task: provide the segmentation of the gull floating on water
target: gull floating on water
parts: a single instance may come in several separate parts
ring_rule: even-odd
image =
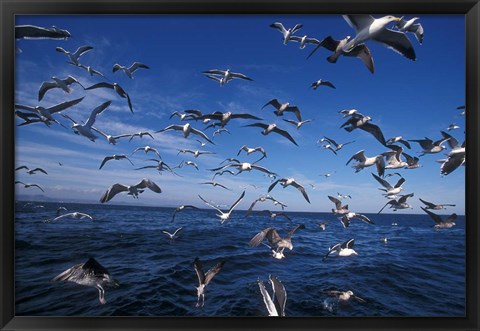
[[[290,134],[286,131],[279,128],[278,128],[276,124],[252,123],[254,124],[245,125],[242,127],[259,127],[264,129],[261,133],[264,135],[268,135],[269,133],[274,132],[279,134],[283,136],[289,140],[294,144],[298,146],[298,145]]]
[[[174,210],[174,211],[171,222],[174,222],[176,215],[179,212],[181,212],[187,209],[200,209],[192,205],[182,205],[178,207]]]
[[[25,188],[35,187],[39,188],[43,193],[45,191],[37,184],[27,184],[20,181],[15,181],[15,184],[20,184],[24,185]]]
[[[100,202],[103,203],[110,201],[115,195],[121,192],[128,192],[128,195],[132,195],[133,198],[138,198],[138,195],[143,192],[146,187],[153,191],[157,193],[161,193],[162,192],[159,186],[149,179],[143,178],[140,182],[134,185],[129,186],[117,183],[112,185],[102,196],[100,199]]]
[[[80,56],[93,49],[93,47],[92,46],[84,45],[86,46],[82,46],[78,47],[76,51],[72,53],[68,51],[61,47],[57,47],[54,49],[58,52],[59,52],[63,53],[67,55],[69,59],[73,64],[78,66],[80,64],[79,61]]]
[[[130,79],[133,79],[133,75],[132,77],[133,72],[140,68],[149,69],[150,69],[148,66],[142,63],[138,62],[134,62],[130,67],[122,66],[118,64],[114,64],[112,70],[114,73],[119,70],[123,71]]]
[[[419,23],[414,23],[419,19],[418,17],[414,17],[408,20],[403,19],[403,15],[394,27],[396,27],[402,32],[409,32],[414,33],[416,38],[421,45],[423,41],[424,31],[423,26]]]
[[[353,160],[359,161],[351,167],[355,168],[355,172],[358,172],[367,167],[374,165],[376,165],[378,175],[381,176],[385,175],[384,174],[385,164],[383,157],[381,154],[373,157],[366,157],[363,149],[355,154],[347,161],[346,165],[348,165],[352,159]]]
[[[356,31],[356,36],[345,44],[342,49],[346,52],[353,50],[358,45],[368,40],[373,40],[382,43],[387,47],[404,56],[411,60],[415,60],[416,57],[414,49],[410,41],[403,32],[391,30],[387,26],[392,22],[399,22],[401,19],[397,17],[389,15],[375,19],[371,15],[361,14],[354,15],[343,15],[343,17],[348,24]]]
[[[281,282],[273,275],[269,275],[269,280],[272,286],[272,295],[270,296],[263,283],[260,279],[258,282],[259,288],[263,298],[264,303],[267,309],[270,316],[285,316],[285,306],[287,297],[285,288]]]
[[[419,199],[420,201],[426,205],[425,208],[426,209],[430,209],[437,210],[446,209],[445,206],[457,206],[454,204],[435,204],[424,200],[420,198]]]
[[[63,91],[67,93],[71,93],[71,89],[70,89],[69,85],[75,83],[79,84],[83,89],[84,87],[77,79],[70,75],[66,78],[62,79],[56,78],[58,77],[52,76],[51,78],[54,82],[50,82],[46,81],[41,84],[38,94],[38,101],[41,101],[47,91],[54,88],[59,88],[63,90]]]
[[[126,91],[117,83],[100,82],[89,87],[85,88],[85,90],[88,90],[100,88],[108,88],[114,90],[120,97],[125,98],[127,99],[128,105],[131,112],[133,113],[133,108],[130,97]]]
[[[303,186],[296,182],[294,178],[280,178],[282,179],[278,179],[271,184],[268,189],[269,193],[275,186],[278,182],[284,188],[291,185],[300,191],[307,202],[310,203],[309,197],[308,196]]]
[[[171,130],[182,131],[184,138],[186,138],[192,133],[200,136],[212,144],[214,144],[207,136],[206,134],[201,131],[191,127],[190,123],[186,123],[185,125],[171,125],[161,130],[155,132],[158,133],[163,132]]]
[[[204,199],[199,195],[198,195],[201,200],[206,204],[211,207],[217,210],[220,214],[215,215],[219,217],[222,224],[230,218],[231,213],[236,206],[240,203],[243,198],[245,194],[245,190],[240,196],[231,206],[227,212],[225,212],[221,211],[218,207],[213,205],[209,202]]]
[[[73,212],[71,213],[63,214],[54,218],[54,219],[44,221],[47,222],[54,222],[65,217],[70,217],[76,219],[81,219],[88,218],[89,220],[93,220],[93,217],[85,213],[77,212]]]
[[[456,213],[451,214],[451,215],[444,219],[440,216],[434,213],[423,207],[419,207],[428,214],[435,222],[434,228],[438,229],[443,228],[450,228],[456,225],[454,221],[455,221],[457,217]]]
[[[274,249],[277,254],[276,254],[275,258],[280,259],[285,257],[283,254],[284,249],[287,248],[292,251],[293,245],[291,241],[291,237],[296,231],[301,229],[305,229],[304,224],[298,225],[288,232],[285,238],[281,238],[276,229],[272,227],[265,228],[254,236],[249,242],[249,246],[253,247],[257,247],[266,237],[273,251]]]
[[[414,193],[410,193],[402,196],[397,200],[393,199],[389,200],[380,210],[377,214],[380,214],[383,209],[388,205],[390,205],[391,210],[393,207],[393,211],[395,211],[398,209],[402,209],[413,208],[405,201],[409,198],[414,196]]]
[[[71,35],[69,31],[52,26],[51,28],[35,26],[33,25],[15,25],[15,39],[63,39],[65,40],[71,37]]]
[[[99,168],[100,170],[104,166],[107,161],[113,160],[117,160],[126,159],[133,165],[134,165],[133,163],[126,155],[122,154],[113,154],[115,155],[107,156],[105,157],[102,162]]]
[[[329,250],[322,260],[323,261],[332,254],[337,254],[335,255],[344,257],[345,256],[358,255],[358,253],[353,249],[354,243],[354,239],[351,239],[343,243],[334,244],[336,245],[330,247]]]
[[[171,240],[173,240],[177,238],[178,238],[177,233],[183,229],[183,227],[181,227],[177,228],[173,233],[171,233],[165,230],[162,230],[162,234],[163,233],[168,236]]]
[[[283,25],[283,24],[279,22],[274,23],[269,26],[278,30],[282,33],[283,39],[283,44],[286,45],[296,31],[300,30],[303,26],[302,24],[297,24],[292,28],[286,29]]]
[[[104,287],[110,286],[113,287],[118,287],[119,285],[111,276],[107,269],[105,268],[93,258],[89,258],[87,262],[76,265],[66,270],[51,280],[54,281],[67,281],[76,283],[80,285],[95,287],[99,292],[99,300],[102,305],[106,303]]]
[[[29,169],[27,166],[23,165],[16,168],[15,171],[22,170],[20,169],[24,169],[28,170],[26,172],[30,175],[34,174],[38,171],[48,175],[48,173],[43,169],[38,167],[33,169]]]
[[[219,273],[226,261],[222,261],[218,263],[204,274],[202,264],[199,258],[197,257],[194,262],[194,268],[196,272],[199,284],[197,288],[196,286],[197,292],[197,298],[198,296],[196,307],[203,307],[205,300],[205,288],[211,281],[215,275]],[[200,305],[200,298],[202,298],[202,302]]]
[[[66,114],[60,114],[74,123],[73,124],[72,129],[77,133],[86,137],[94,142],[98,137],[92,133],[92,126],[96,120],[96,116],[102,113],[111,103],[111,101],[107,101],[93,109],[86,123],[84,124],[79,124]]]
[[[284,103],[280,103],[277,99],[273,99],[269,101],[264,105],[263,105],[261,109],[265,108],[266,106],[271,105],[275,108],[274,114],[278,116],[283,116],[284,111],[285,112],[293,112],[299,121],[303,120],[302,119],[300,111],[298,107],[290,104],[289,102]]]

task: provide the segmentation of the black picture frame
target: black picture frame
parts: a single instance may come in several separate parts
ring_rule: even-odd
[[[353,330],[357,329],[378,330],[478,330],[480,325],[478,316],[480,295],[479,286],[479,199],[479,141],[480,123],[479,118],[480,72],[479,67],[480,51],[480,5],[478,0],[360,0],[321,0],[296,2],[289,0],[268,0],[235,2],[224,0],[196,1],[192,0],[166,1],[159,0],[143,1],[82,0],[78,1],[56,0],[31,1],[15,0],[0,0],[1,34],[1,57],[0,61],[1,81],[0,98],[1,102],[0,157],[1,170],[0,183],[1,216],[0,221],[0,330],[156,330],[255,330],[259,329],[286,330]],[[305,317],[300,318],[194,317],[35,317],[15,316],[14,229],[14,190],[14,61],[15,56],[14,21],[16,14],[149,14],[154,13],[173,14],[326,14],[367,13],[464,14],[466,19],[466,103],[467,107],[466,124],[466,138],[469,154],[466,160],[466,316],[453,318],[446,317],[436,318],[400,317],[337,318]]]

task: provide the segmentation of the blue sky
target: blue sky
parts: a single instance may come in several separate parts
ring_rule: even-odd
[[[74,36],[67,40],[18,40],[17,45],[23,52],[16,54],[16,104],[45,107],[84,96],[83,102],[63,112],[77,121],[86,120],[93,108],[108,100],[112,100],[111,106],[98,116],[94,126],[110,134],[133,133],[144,130],[151,132],[155,139],[149,137],[119,140],[117,146],[109,145],[102,136],[95,143],[58,125],[33,124],[16,128],[16,163],[30,168],[41,167],[49,173],[30,175],[17,170],[16,180],[42,185],[46,197],[58,200],[98,201],[107,188],[115,183],[135,184],[145,177],[157,183],[163,191],[160,195],[148,190],[137,201],[123,193],[108,203],[138,203],[156,206],[173,206],[188,204],[206,207],[197,195],[220,204],[231,205],[246,187],[247,194],[239,207],[245,209],[260,195],[265,193],[271,181],[260,172],[245,172],[237,176],[219,175],[214,179],[232,190],[198,184],[211,179],[214,173],[206,169],[218,167],[221,161],[235,156],[242,145],[264,148],[269,156],[258,163],[283,177],[294,177],[307,191],[312,204],[307,203],[295,188],[277,186],[270,193],[288,206],[288,210],[329,212],[333,205],[326,196],[339,193],[351,195],[350,210],[360,212],[376,212],[387,202],[371,174],[376,171],[372,166],[357,173],[345,162],[362,148],[368,157],[387,151],[370,134],[359,130],[349,133],[339,127],[345,121],[337,111],[352,108],[373,118],[371,122],[380,126],[386,138],[401,135],[406,139],[441,138],[440,132],[453,122],[461,128],[449,132],[460,141],[464,140],[464,120],[455,107],[465,104],[465,36],[463,15],[419,15],[426,34],[421,44],[409,33],[418,60],[412,61],[373,41],[367,42],[374,58],[375,73],[371,74],[359,59],[341,57],[335,65],[326,61],[329,51],[321,47],[310,59],[306,60],[313,46],[302,49],[294,42],[283,45],[281,34],[268,25],[280,21],[288,28],[302,22],[303,28],[295,34],[320,39],[330,35],[337,40],[356,33],[340,15],[248,15],[56,16],[19,16],[15,19],[17,25],[26,24],[67,29]],[[415,193],[409,201],[414,209],[401,212],[423,213],[418,198],[438,203],[457,204],[444,212],[464,214],[465,168],[461,167],[447,176],[440,176],[440,164],[435,161],[445,157],[441,154],[421,156],[421,169],[387,171],[400,172],[406,180],[403,193]],[[204,113],[219,112],[249,113],[290,132],[299,146],[276,134],[262,136],[259,128],[241,127],[258,121],[233,119],[225,126],[230,132],[213,137],[214,145],[200,146],[194,135],[185,140],[178,132],[152,133],[172,124],[185,124],[176,117],[169,120],[171,112],[197,108]],[[58,45],[71,52],[84,44],[95,48],[81,57],[80,62],[101,71],[110,81],[119,83],[130,95],[135,112],[131,115],[126,101],[109,89],[84,90],[75,84],[70,95],[56,89],[48,91],[42,101],[37,100],[39,86],[53,76],[64,78],[72,74],[86,87],[105,80],[66,63],[68,57],[54,50]],[[132,170],[153,163],[145,160],[154,156],[138,152],[130,157],[134,149],[146,145],[158,148],[164,162],[173,167],[183,160],[195,161],[200,168],[184,167],[176,170],[181,177],[164,172],[160,175],[155,169]],[[303,119],[313,120],[298,130],[282,118],[294,119],[293,114],[276,117],[271,106],[260,108],[273,98],[299,106]],[[222,87],[202,74],[207,69],[228,69],[250,76],[254,81],[234,80]],[[341,142],[356,140],[335,155],[316,143],[323,135]],[[151,69],[138,69],[131,80],[121,72],[112,73],[113,64],[129,65],[135,61],[145,63]],[[136,166],[125,160],[107,162],[103,169],[97,169],[104,157],[113,154],[127,154]],[[195,157],[185,154],[177,155],[179,149],[209,150],[217,154]],[[40,190],[16,185],[16,193],[23,196],[42,194]],[[322,86],[315,90],[310,88],[311,83],[319,79],[331,81],[337,89]],[[190,121],[191,125],[212,137],[214,129],[206,129],[202,121]],[[243,153],[238,157],[243,163],[258,160],[258,154],[247,155]],[[409,155],[418,155],[422,148],[413,142]],[[69,128],[72,124],[58,114],[55,118]],[[396,183],[398,176],[385,178]],[[320,174],[332,173],[328,179]]]

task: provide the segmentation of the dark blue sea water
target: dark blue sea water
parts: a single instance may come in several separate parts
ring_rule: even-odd
[[[432,228],[433,222],[428,215],[409,215],[395,214],[367,215],[377,224],[371,225],[355,220],[346,230],[333,214],[315,213],[290,213],[292,223],[284,219],[270,220],[269,216],[253,214],[245,219],[244,212],[235,210],[227,222],[221,225],[212,209],[183,211],[171,224],[172,208],[36,202],[44,208],[23,207],[26,202],[18,202],[16,213],[16,315],[57,316],[266,316],[267,312],[257,285],[257,279],[263,280],[269,290],[268,277],[271,273],[281,280],[287,291],[286,316],[465,316],[465,237],[464,216],[459,216],[455,227],[436,231]],[[99,305],[97,289],[68,282],[51,282],[52,278],[73,265],[87,261],[92,256],[104,266],[121,286],[106,290],[107,304]],[[248,247],[248,241],[262,229],[273,225],[283,237],[294,225],[304,223],[306,227],[293,235],[293,251],[285,251],[286,259],[275,260],[266,246]],[[195,308],[197,278],[192,264],[196,256],[202,260],[205,271],[221,260],[228,261],[207,288],[204,308]],[[355,238],[355,248],[359,256],[322,259],[330,245]],[[330,289],[351,290],[367,302],[338,305],[322,292]],[[61,204],[70,210],[84,212],[94,216],[94,221],[66,219],[53,223],[43,223],[44,219],[56,217],[56,210]],[[171,231],[180,226],[184,227],[177,240],[171,241],[160,231],[165,229]],[[331,220],[324,232],[317,225],[323,220]]]

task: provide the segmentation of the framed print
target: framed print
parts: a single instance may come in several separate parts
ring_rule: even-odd
[[[374,1],[293,3],[215,1],[211,3],[150,1],[116,3],[104,0],[69,3],[65,1],[2,1],[2,153],[1,329],[184,329],[188,330],[245,329],[444,329],[455,330],[478,329],[478,153],[479,9],[477,1],[447,2]]]

